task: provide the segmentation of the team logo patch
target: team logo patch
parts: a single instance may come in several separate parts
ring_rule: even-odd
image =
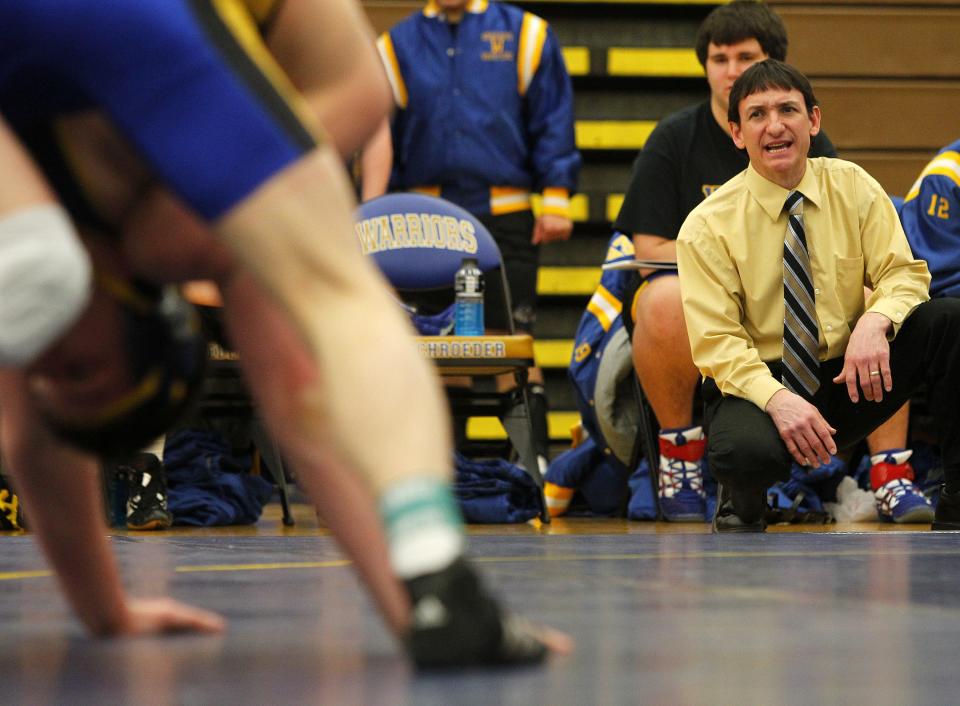
[[[505,31],[486,31],[481,34],[481,39],[489,44],[489,49],[481,54],[481,58],[485,61],[510,61],[514,59],[514,52],[511,48],[507,49],[507,42],[514,42],[514,33]]]
[[[589,342],[584,342],[575,349],[574,356],[574,360],[576,363],[580,363],[588,357],[592,351],[591,346]]]
[[[632,240],[629,236],[621,233],[609,244],[605,262],[612,262],[622,258],[632,258],[636,254]]]

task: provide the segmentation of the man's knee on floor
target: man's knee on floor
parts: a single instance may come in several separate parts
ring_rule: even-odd
[[[722,437],[718,439],[711,435],[708,442],[709,469],[719,482],[738,488],[766,488],[778,481],[786,480],[789,476],[792,460],[783,443],[763,443],[758,440],[725,441]]]

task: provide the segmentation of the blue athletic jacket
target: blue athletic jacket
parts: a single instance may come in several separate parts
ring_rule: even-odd
[[[551,515],[563,515],[578,491],[581,495],[585,509],[592,513],[605,515],[615,513],[621,508],[627,488],[627,479],[632,471],[614,451],[615,444],[604,436],[599,414],[615,414],[616,401],[612,398],[617,392],[608,384],[597,386],[600,361],[617,335],[624,332],[623,311],[632,305],[628,298],[634,287],[634,275],[631,271],[605,270],[578,324],[568,374],[576,395],[577,406],[587,438],[575,448],[560,455],[551,462],[545,477],[545,497]],[[634,247],[629,235],[615,232],[609,241],[605,262],[610,263],[634,258]],[[637,502],[646,506],[646,512],[632,513],[633,517],[652,517],[656,514],[647,477],[637,485],[642,497],[637,497]]]
[[[905,198],[900,211],[901,222],[915,256],[927,261],[932,277],[930,289],[932,297],[945,296],[960,297],[960,139],[947,146],[925,167]]]
[[[470,0],[459,23],[449,24],[435,1],[429,0],[423,10],[413,14],[379,37],[378,47],[392,87],[397,109],[392,126],[394,157],[390,190],[411,190],[441,196],[478,215],[507,213],[530,209],[530,191],[543,192],[543,212],[568,215],[568,196],[575,187],[580,161],[574,140],[572,87],[557,40],[545,20],[511,5],[485,0]]]

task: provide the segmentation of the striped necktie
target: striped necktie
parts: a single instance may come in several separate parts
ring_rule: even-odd
[[[803,195],[793,190],[787,197],[785,207],[788,211],[788,226],[784,244],[783,277],[785,307],[782,381],[787,388],[800,395],[810,399],[819,387],[818,329],[811,269],[802,217]]]

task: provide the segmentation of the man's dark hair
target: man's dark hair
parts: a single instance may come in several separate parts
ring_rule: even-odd
[[[767,59],[751,66],[736,80],[730,92],[728,111],[728,120],[740,126],[739,107],[742,100],[753,94],[771,89],[797,90],[802,94],[808,115],[818,103],[808,79],[796,68],[784,62],[774,59]]]
[[[783,61],[786,57],[788,42],[786,30],[780,17],[765,3],[754,0],[735,0],[730,3],[716,8],[706,17],[699,29],[695,44],[696,54],[701,65],[706,66],[708,46],[711,42],[716,45],[728,45],[751,39],[756,39],[765,53],[770,57]]]

